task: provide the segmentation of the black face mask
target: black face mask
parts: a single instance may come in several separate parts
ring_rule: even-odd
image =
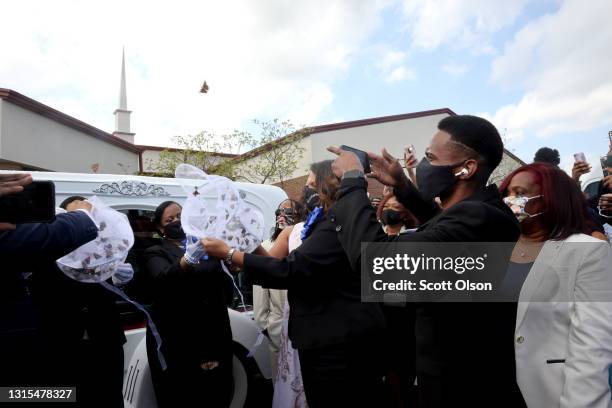
[[[180,219],[179,221],[175,221],[167,224],[164,228],[164,237],[175,240],[182,240],[186,238],[186,235],[182,228]]]
[[[447,192],[457,181],[456,177],[461,173],[453,173],[453,169],[461,165],[461,163],[453,165],[433,165],[425,158],[423,158],[418,165],[416,169],[416,179],[419,191],[424,199],[431,202],[436,197],[443,197],[445,192]]]
[[[401,213],[397,211],[389,209],[382,211],[381,222],[385,225],[391,225],[391,226],[395,225],[400,224],[403,222]]]
[[[309,212],[311,212],[317,207],[321,205],[320,199],[319,195],[316,190],[313,189],[306,185],[303,190],[304,204]]]

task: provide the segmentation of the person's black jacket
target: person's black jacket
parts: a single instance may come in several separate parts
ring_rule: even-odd
[[[15,230],[0,232],[0,252],[3,262],[14,261],[22,268],[26,269],[32,265],[51,260],[55,260],[71,252],[80,246],[96,238],[98,231],[93,221],[83,211],[75,211],[57,215],[54,221],[50,223],[41,223],[21,224],[17,225]]]
[[[378,304],[360,302],[361,279],[359,269],[353,269],[338,239],[335,227],[328,219],[324,218],[314,225],[310,234],[299,247],[290,253],[286,258],[280,259],[249,254],[245,254],[244,269],[249,279],[255,284],[274,289],[288,289],[288,301],[290,306],[289,329],[289,336],[294,347],[298,349],[313,348],[337,344],[380,332],[384,327],[384,318]]]
[[[596,223],[602,225],[606,223],[612,223],[612,219],[600,216],[598,208],[600,197],[605,194],[611,194],[612,190],[604,185],[604,181],[603,179],[599,182],[596,194],[591,197],[589,197],[587,201],[594,215],[592,217]]]
[[[17,225],[15,230],[0,232],[0,258],[2,262],[0,273],[0,330],[12,331],[34,325],[29,297],[29,290],[23,276],[37,270],[44,274],[48,269],[53,268],[56,260],[97,237],[97,229],[93,221],[84,213],[79,211],[58,215],[52,223],[41,223],[21,224]],[[30,307],[15,307],[26,304]]]
[[[17,306],[11,319],[20,323],[19,329],[4,326],[4,319],[2,328],[13,331],[15,345],[9,350],[25,369],[29,369],[28,373],[19,376],[20,366],[8,370],[12,383],[24,385],[73,385],[80,389],[80,401],[86,405],[94,400],[102,406],[122,406],[123,346],[125,339],[118,311],[115,305],[116,296],[98,284],[77,282],[63,274],[55,264],[56,260],[97,237],[98,230],[88,215],[81,211],[57,215],[55,221],[45,224],[21,224],[13,231],[8,231],[0,234],[0,252],[3,262],[3,269],[0,277],[2,292],[10,291],[9,297],[1,296],[0,304],[2,312],[12,311],[11,305],[3,305],[6,300]],[[101,395],[94,387],[105,390]],[[26,275],[30,275],[27,281],[22,278]],[[28,365],[28,359],[35,361]]]
[[[514,376],[514,356],[513,343],[514,321],[499,323],[498,309],[506,309],[502,304],[456,303],[421,303],[417,305],[416,330],[417,354],[417,371],[419,375],[433,377],[438,384],[444,384],[428,396],[429,403],[442,398],[444,402],[435,405],[445,405],[451,402],[489,400],[491,396],[500,393],[499,399],[517,391]],[[405,196],[398,194],[397,199],[422,222],[416,233],[391,237],[382,232],[366,193],[367,183],[364,178],[347,178],[342,181],[338,201],[330,211],[330,219],[335,225],[338,237],[352,264],[359,267],[361,258],[361,242],[514,242],[519,238],[520,232],[518,221],[501,199],[497,188],[492,184],[442,212],[432,203],[425,202],[412,185]],[[439,396],[430,395],[445,389],[447,395]]]
[[[179,365],[199,365],[205,362],[226,359],[232,348],[232,335],[227,308],[230,303],[233,291],[231,280],[223,271],[219,260],[211,258],[186,271],[181,268],[179,262],[184,253],[183,249],[164,239],[161,244],[146,249],[143,255],[144,262],[143,269],[149,282],[152,316],[162,339],[162,351],[169,367]]]

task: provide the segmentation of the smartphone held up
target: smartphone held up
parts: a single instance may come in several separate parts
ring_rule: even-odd
[[[21,192],[0,197],[0,222],[13,224],[47,222],[52,222],[55,218],[55,187],[52,181],[35,181],[25,186]]]
[[[367,174],[371,172],[370,162],[367,153],[368,152],[344,145],[341,145],[340,148],[342,150],[351,152],[355,154],[358,158],[362,165],[364,169],[364,173]]]
[[[574,158],[576,163],[581,162],[585,163],[587,162],[585,154],[583,152],[579,152],[574,154]]]
[[[416,158],[416,150],[413,144],[407,146],[404,150],[404,168],[409,169],[414,168],[418,165],[418,161]]]

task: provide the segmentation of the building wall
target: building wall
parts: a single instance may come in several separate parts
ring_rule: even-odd
[[[496,183],[499,187],[499,185],[508,174],[522,165],[523,164],[509,155],[504,153],[502,160],[500,164],[494,171],[489,179],[489,183]]]
[[[301,176],[285,181],[281,183],[275,183],[274,185],[283,189],[287,193],[288,197],[294,200],[299,201],[303,198],[303,189],[306,183],[307,176]]]
[[[146,150],[142,152],[142,172],[147,173],[152,173],[156,171],[155,163],[159,162],[160,151],[152,150]]]
[[[138,172],[139,168],[139,154],[100,140],[94,137],[10,103],[1,100],[2,109],[0,116],[0,158],[54,171],[90,173],[131,174]],[[97,172],[91,167],[97,165]]]
[[[403,148],[410,144],[414,145],[419,158],[423,156],[432,136],[436,132],[438,121],[449,115],[442,114],[422,117],[349,128],[315,134],[311,136],[312,140],[313,162],[333,158],[333,155],[325,149],[330,145],[339,146],[343,144],[363,150],[379,153],[382,147],[386,147],[391,154],[399,158],[403,157]]]

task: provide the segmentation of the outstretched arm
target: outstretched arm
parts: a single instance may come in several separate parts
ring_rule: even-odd
[[[18,224],[15,230],[0,232],[0,253],[3,259],[18,259],[18,263],[23,266],[43,260],[55,260],[71,252],[82,245],[96,238],[98,230],[91,218],[84,211],[75,211],[57,215],[54,221],[50,223]]]

